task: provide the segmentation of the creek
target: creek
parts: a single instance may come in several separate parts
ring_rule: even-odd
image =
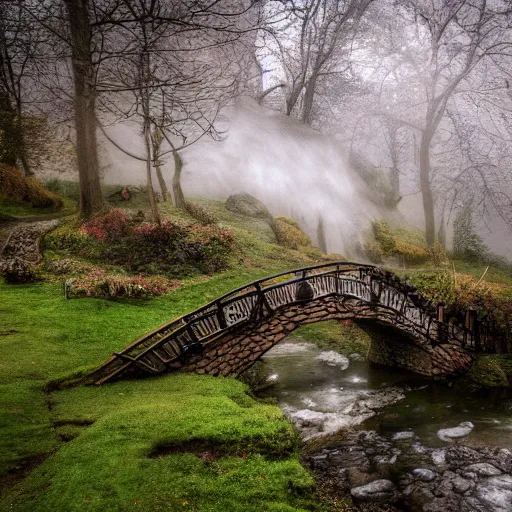
[[[285,414],[307,441],[341,431],[340,441],[305,457],[319,479],[338,497],[351,494],[363,501],[391,504],[399,510],[482,510],[497,512],[512,510],[512,454],[507,448],[512,449],[512,393],[508,390],[481,390],[464,380],[449,383],[430,380],[404,370],[374,367],[357,353],[347,357],[334,351],[324,351],[311,343],[288,340],[273,348],[263,359],[271,386],[264,391],[263,395],[274,397]],[[438,430],[456,427],[463,422],[470,422],[475,426],[466,438],[456,443],[440,440]],[[385,492],[379,485],[390,486]]]

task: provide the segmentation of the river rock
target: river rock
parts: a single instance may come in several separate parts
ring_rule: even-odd
[[[462,494],[469,490],[473,484],[473,482],[462,477],[457,475],[452,479],[452,483],[454,491],[460,494]]]
[[[396,487],[390,480],[380,479],[359,487],[352,488],[350,492],[352,496],[355,500],[364,502],[383,503],[393,501],[396,497]]]
[[[266,206],[260,201],[248,193],[237,193],[239,194],[234,194],[228,197],[225,203],[227,209],[232,212],[251,217],[260,218],[271,218],[271,215]]]
[[[328,366],[337,366],[340,370],[344,370],[349,367],[350,363],[349,359],[345,356],[334,351],[327,351],[325,352],[321,352],[315,359],[325,362]]]
[[[502,472],[494,466],[488,463],[476,463],[478,464],[473,464],[466,467],[463,471],[464,474],[475,473],[479,476],[488,477],[497,476],[502,474]]]
[[[444,449],[437,449],[433,450],[432,455],[431,455],[433,463],[438,466],[442,466],[445,465],[446,461],[446,450]]]
[[[493,512],[510,512],[512,509],[512,476],[508,475],[502,475],[500,476],[492,477],[476,487],[476,497],[487,506],[487,510],[491,510]]]
[[[392,440],[395,441],[411,440],[417,438],[416,434],[412,431],[404,431],[402,432],[398,432],[393,435]]]
[[[454,441],[466,438],[472,431],[474,426],[470,421],[460,423],[457,427],[444,429],[440,429],[437,433],[438,438],[446,442],[454,442]]]
[[[412,471],[412,474],[415,478],[420,480],[424,482],[429,482],[435,479],[437,475],[435,472],[429,469],[423,468],[417,468]]]

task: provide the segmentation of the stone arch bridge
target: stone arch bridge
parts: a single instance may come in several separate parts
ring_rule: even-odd
[[[405,368],[433,377],[444,377],[465,371],[472,360],[471,351],[485,350],[490,342],[483,326],[477,320],[475,311],[468,311],[462,321],[447,319],[443,305],[434,305],[395,275],[376,266],[347,262],[335,262],[285,272],[259,280],[237,289],[176,320],[161,326],[143,336],[121,351],[117,352],[100,367],[87,377],[87,381],[100,384],[122,376],[145,374],[157,374],[177,370],[191,371],[202,374],[238,376],[250,367],[266,352],[300,326],[326,320],[354,320],[374,333],[369,358],[373,361]]]

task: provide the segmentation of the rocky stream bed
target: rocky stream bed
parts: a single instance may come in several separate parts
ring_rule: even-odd
[[[350,498],[359,510],[443,512],[471,511],[512,512],[512,427],[512,398],[510,394],[495,394],[434,382],[398,370],[373,368],[356,353],[347,357],[332,351],[323,352],[312,344],[291,341],[279,345],[267,354],[265,361],[272,386],[265,395],[275,397],[286,415],[306,440],[304,460],[314,472],[321,493],[334,503]]]

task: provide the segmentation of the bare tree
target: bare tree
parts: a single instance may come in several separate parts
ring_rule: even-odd
[[[0,126],[2,142],[1,161],[14,166],[20,162],[26,176],[33,174],[30,169],[25,140],[25,134],[26,122],[24,124],[25,106],[34,100],[34,90],[31,98],[26,84],[40,43],[40,33],[23,10],[20,3],[1,1],[0,6],[0,105],[1,117]]]
[[[278,49],[276,53],[282,64],[288,90],[286,97],[286,113],[289,115],[298,110],[297,115],[304,123],[311,124],[315,97],[319,83],[323,78],[340,72],[338,64],[339,53],[346,52],[351,38],[356,34],[359,21],[366,10],[373,0],[309,0],[299,3],[292,0],[276,1],[272,7],[280,14],[273,14],[285,19],[286,23],[275,24],[270,30],[274,35]]]

